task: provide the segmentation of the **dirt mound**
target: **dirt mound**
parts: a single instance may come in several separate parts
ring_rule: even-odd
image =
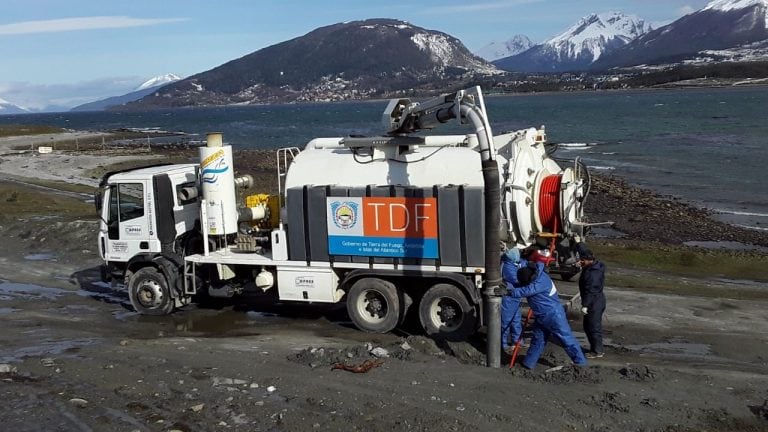
[[[382,346],[377,346],[370,343],[359,345],[336,348],[322,347],[316,347],[308,348],[287,357],[291,361],[313,368],[322,367],[333,367],[337,365],[358,366],[375,361],[379,364],[388,359],[396,359],[402,361],[413,361],[422,354],[413,348],[405,339],[398,343]]]
[[[647,366],[643,365],[631,365],[618,370],[622,378],[632,381],[643,382],[652,381],[656,379],[656,373]]]
[[[381,346],[370,343],[337,348],[325,347],[312,347],[288,356],[288,360],[313,368],[320,367],[332,367],[336,365],[361,365],[369,361],[393,359],[408,362],[428,362],[436,358],[447,359],[453,359],[462,364],[473,365],[485,365],[485,355],[468,342],[449,342],[434,340],[424,336],[410,336],[396,342]]]
[[[597,384],[607,381],[613,381],[617,378],[637,382],[650,382],[656,380],[658,374],[646,365],[633,365],[619,368],[604,366],[591,366],[583,367],[572,365],[559,365],[546,369],[540,368],[529,370],[522,367],[515,367],[509,370],[513,376],[531,381],[558,385],[579,383],[588,384]]]
[[[529,370],[522,367],[517,367],[510,369],[510,373],[515,377],[541,383],[556,384],[571,384],[575,383],[594,384],[598,384],[604,380],[603,374],[605,373],[602,367],[582,367],[571,365],[564,366],[562,365],[546,369],[540,369]]]
[[[585,403],[592,406],[597,407],[600,411],[610,413],[628,413],[630,410],[626,395],[620,392],[604,392],[600,394],[591,396]]]

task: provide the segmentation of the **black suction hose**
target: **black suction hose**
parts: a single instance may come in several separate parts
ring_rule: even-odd
[[[498,165],[497,160],[487,160],[482,163],[483,175],[484,179],[485,223],[485,277],[483,293],[485,309],[485,318],[487,329],[486,354],[487,366],[497,368],[501,365],[501,324],[500,313],[501,295],[503,291],[500,267],[500,189]]]

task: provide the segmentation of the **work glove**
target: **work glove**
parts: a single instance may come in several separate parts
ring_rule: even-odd
[[[495,295],[498,296],[502,297],[510,295],[510,291],[508,288],[504,287],[497,287],[495,291]]]
[[[582,307],[581,309],[581,313],[584,315],[588,315],[588,308],[586,307]]]
[[[581,237],[577,234],[573,236],[574,243],[580,243],[582,241]]]

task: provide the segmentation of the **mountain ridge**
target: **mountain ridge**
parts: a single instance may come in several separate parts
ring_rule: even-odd
[[[14,104],[0,97],[0,115],[20,114],[29,113],[31,112],[24,108]]]
[[[181,77],[175,74],[171,73],[167,73],[162,75],[156,76],[146,81],[135,89],[135,91],[139,91],[151,88],[153,88],[168,84],[182,79]]]
[[[448,82],[465,81],[474,76],[485,76],[503,73],[494,66],[469,52],[458,39],[443,32],[425,29],[400,20],[378,18],[334,24],[318,28],[302,36],[264,48],[164,87],[159,91],[128,104],[128,108],[241,104],[253,104],[356,99],[384,96],[394,92],[442,86]]]
[[[475,51],[474,54],[488,61],[493,61],[518,54],[527,50],[535,45],[526,35],[518,34],[502,42],[491,42],[488,44]]]
[[[593,13],[582,18],[572,26],[541,44],[537,45],[522,53],[494,61],[493,64],[507,71],[526,72],[560,72],[574,70],[582,70],[587,68],[605,53],[623,46],[641,35],[651,31],[651,26],[639,17],[618,12],[607,12],[598,14]]]
[[[677,62],[696,57],[703,51],[729,49],[768,39],[768,0],[715,0],[700,10],[682,17],[671,23],[645,34],[633,41],[603,57],[592,65],[592,70],[603,70],[616,67],[624,67],[643,64],[657,64],[661,62]]]
[[[180,80],[180,77],[172,73],[168,73],[151,78],[140,85],[132,92],[118,96],[113,96],[79,105],[69,109],[69,111],[98,111],[108,109],[126,104],[140,99],[152,93],[162,87],[173,82]]]

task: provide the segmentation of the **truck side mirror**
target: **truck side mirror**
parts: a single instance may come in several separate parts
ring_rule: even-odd
[[[101,190],[97,190],[94,194],[94,202],[97,212],[99,213],[101,212],[102,204],[103,204],[102,197],[102,192]]]

